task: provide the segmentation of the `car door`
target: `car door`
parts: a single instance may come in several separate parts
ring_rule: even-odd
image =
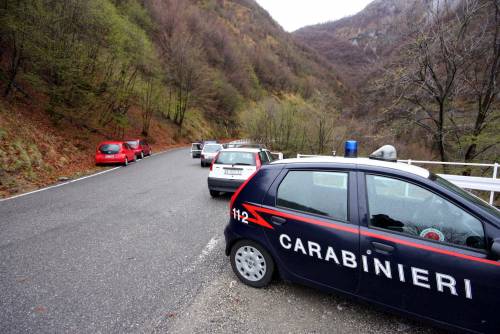
[[[127,158],[130,161],[134,161],[135,159],[135,153],[131,146],[127,143],[124,143],[123,145],[126,152]]]
[[[264,203],[268,211],[262,213],[274,229],[266,229],[267,237],[277,259],[281,265],[295,279],[351,293],[355,292],[358,284],[359,273],[357,259],[359,252],[359,243],[357,215],[353,208],[356,196],[356,180],[353,173],[346,169],[333,170],[285,169],[269,191]]]
[[[139,143],[139,144],[144,155],[147,155],[148,151],[148,148],[146,142],[144,140],[140,140]]]
[[[364,216],[360,233],[360,248],[362,256],[362,271],[359,295],[418,315],[473,330],[489,332],[500,328],[500,322],[491,306],[497,304],[500,293],[500,269],[499,262],[488,259],[485,242],[489,226],[484,224],[479,218],[448,197],[427,185],[396,176],[373,173],[359,174],[358,183],[364,191],[360,191],[360,216]]]

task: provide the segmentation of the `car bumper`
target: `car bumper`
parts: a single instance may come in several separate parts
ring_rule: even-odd
[[[95,161],[96,164],[120,164],[125,162],[125,159],[100,159]]]
[[[207,157],[205,158],[201,158],[201,162],[207,164],[211,164],[213,160],[216,157]]]
[[[241,236],[234,232],[233,228],[232,227],[231,222],[229,222],[224,231],[225,243],[226,241],[225,250],[225,254],[228,256],[230,253],[232,245],[238,240],[241,239]]]
[[[244,180],[229,180],[225,179],[213,178],[209,177],[208,180],[208,186],[209,190],[219,191],[224,192],[234,192],[246,181]]]
[[[200,158],[201,154],[201,152],[197,152],[193,151],[195,152],[191,152],[192,158]]]

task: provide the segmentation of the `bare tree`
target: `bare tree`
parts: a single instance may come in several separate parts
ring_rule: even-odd
[[[498,109],[495,110],[494,104],[497,98],[500,94],[500,83],[498,82],[500,74],[500,0],[487,0],[481,8],[481,15],[476,16],[476,24],[475,29],[476,33],[471,35],[466,41],[468,54],[466,54],[469,64],[461,74],[461,78],[465,86],[466,94],[471,95],[476,107],[472,129],[470,129],[467,144],[464,148],[464,161],[470,161],[499,144],[497,140],[482,145],[479,141],[479,137],[488,126],[500,118]]]
[[[142,100],[141,117],[142,115],[142,135],[146,137],[149,135],[149,130],[151,122],[152,117],[154,113],[156,106],[157,99],[155,83],[153,78],[148,78],[145,84]]]
[[[201,45],[186,29],[177,28],[170,39],[165,32],[162,39],[162,50],[166,58],[167,76],[166,81],[174,88],[175,104],[172,119],[181,129],[185,118],[187,110],[194,105],[202,105],[206,92],[205,80],[207,76],[205,66],[201,60],[202,52]]]
[[[469,26],[472,17],[478,10],[477,6],[465,6],[463,11],[455,12],[449,7],[448,2],[444,2],[429,9],[429,16],[414,25],[410,32],[411,39],[405,58],[408,63],[403,63],[400,69],[402,74],[399,78],[398,84],[400,97],[415,107],[410,116],[415,123],[429,133],[433,138],[442,161],[447,161],[448,157],[445,145],[446,130],[445,125],[447,115],[456,90],[457,78],[460,68],[465,65],[462,55],[462,42]]]

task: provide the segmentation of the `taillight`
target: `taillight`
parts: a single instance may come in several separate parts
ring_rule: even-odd
[[[213,169],[213,166],[216,160],[217,160],[220,153],[219,151],[213,159],[210,166],[210,171],[214,170]]]
[[[231,198],[230,203],[230,211],[232,210],[235,200],[236,200],[240,193],[250,181],[253,177],[257,174],[258,170],[254,171],[249,177],[236,191]]]
[[[260,157],[258,153],[256,155],[256,169],[258,170],[260,169],[262,165]]]

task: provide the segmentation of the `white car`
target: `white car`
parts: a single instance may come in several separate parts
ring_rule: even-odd
[[[234,192],[255,172],[263,165],[270,163],[273,159],[271,153],[267,149],[253,148],[231,148],[221,150],[211,166],[208,178],[208,188],[212,197],[220,196],[220,192]]]
[[[222,148],[222,145],[214,143],[209,143],[211,144],[205,144],[201,152],[200,161],[201,166],[204,167],[210,165],[217,154]]]

